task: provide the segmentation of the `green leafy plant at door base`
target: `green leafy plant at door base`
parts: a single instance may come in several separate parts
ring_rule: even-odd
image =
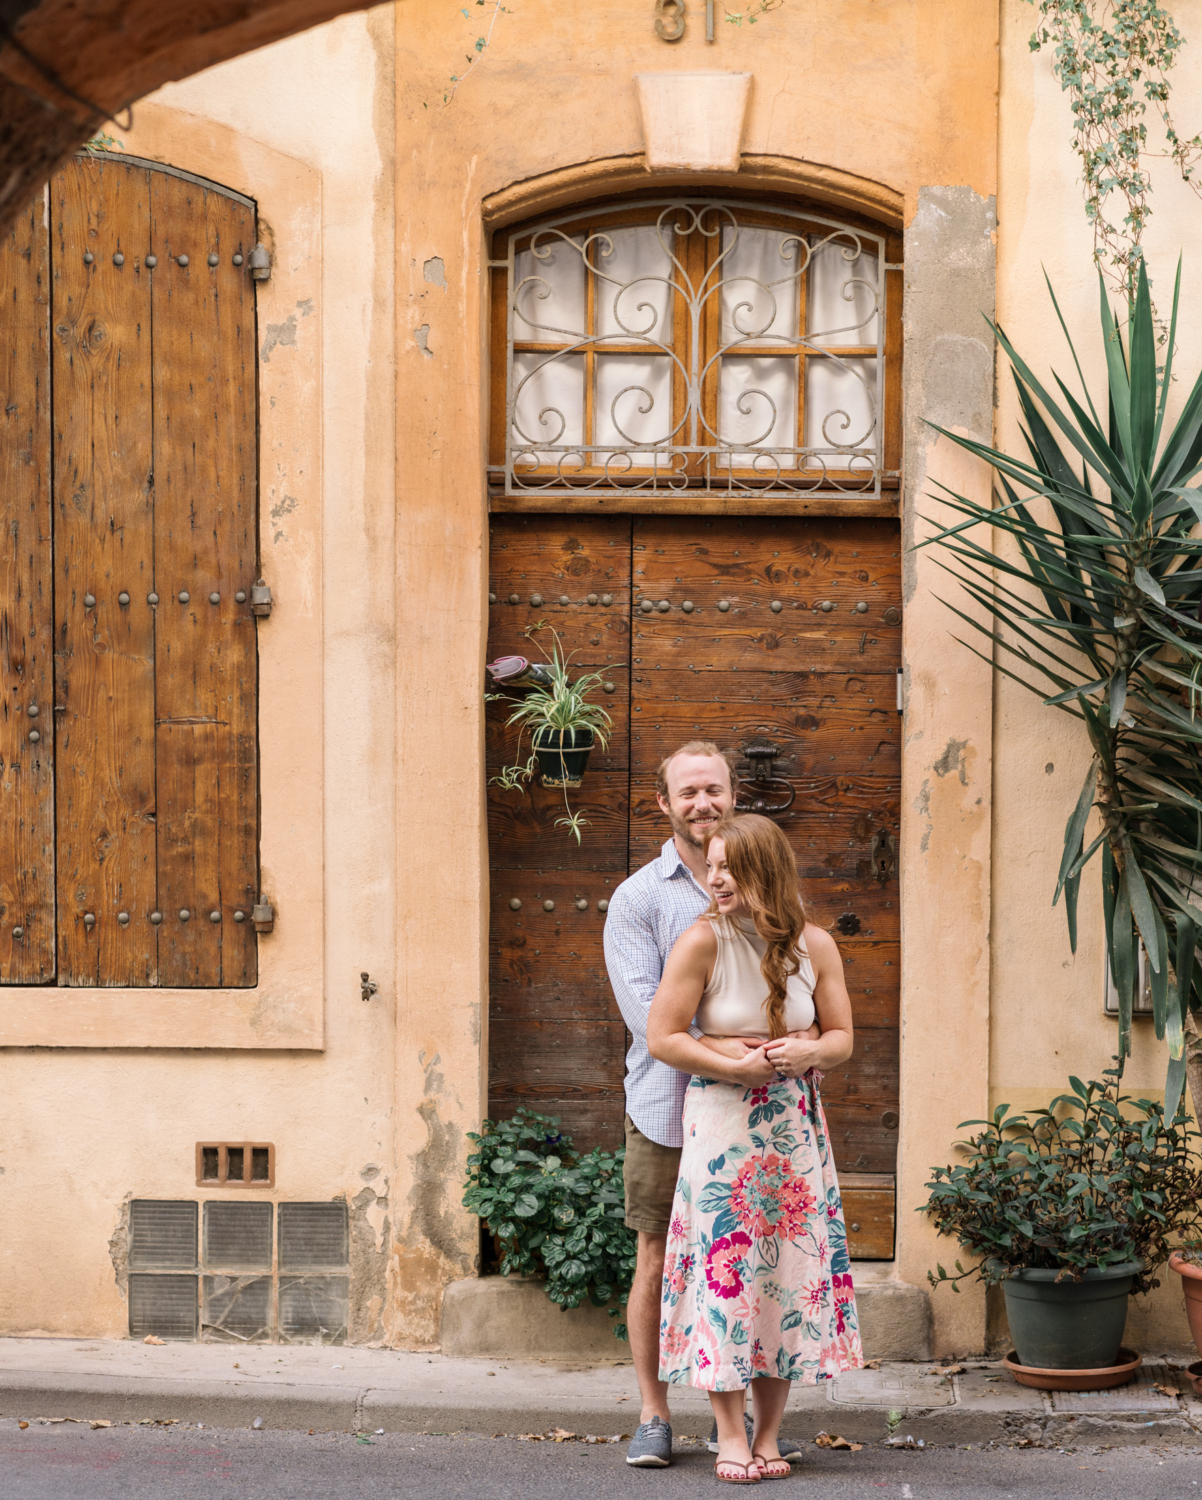
[[[979,1263],[966,1269],[958,1260],[954,1276],[941,1265],[927,1277],[933,1286],[977,1276],[986,1283],[998,1283],[1020,1268],[1061,1268],[1065,1279],[1078,1279],[1086,1269],[1143,1261],[1133,1289],[1143,1292],[1158,1284],[1152,1275],[1181,1240],[1202,1231],[1202,1177],[1196,1152],[1202,1138],[1182,1111],[1170,1124],[1161,1103],[1119,1095],[1120,1068],[1107,1070],[1105,1083],[1069,1079],[1072,1092],[1053,1099],[1048,1107],[1016,1116],[1000,1104],[991,1120],[964,1121],[960,1128],[983,1127],[960,1144],[961,1162],[933,1169],[928,1202],[919,1209],[932,1217],[939,1234],[952,1237]]]
[[[1147,275],[1141,259],[1124,342],[1098,277],[1108,389],[1095,406],[1054,294],[1050,293],[1080,381],[1080,398],[1056,375],[1059,400],[1043,386],[997,325],[991,325],[1013,369],[1027,454],[1015,456],[941,428],[936,431],[993,466],[999,487],[991,507],[944,488],[944,503],[965,517],[919,544],[939,546],[956,561],[945,565],[979,608],[980,617],[948,604],[964,623],[991,641],[991,654],[974,653],[1079,722],[1093,754],[1077,803],[1068,818],[1054,902],[1064,895],[1070,943],[1076,952],[1078,891],[1084,867],[1100,852],[1105,939],[1118,996],[1120,1058],[1128,1056],[1140,942],[1146,950],[1156,1035],[1167,1044],[1166,1117],[1174,1119],[1187,1075],[1196,1117],[1202,1118],[1202,1043],[1194,1017],[1202,1007],[1198,946],[1202,923],[1202,556],[1202,490],[1187,486],[1202,468],[1202,375],[1185,395],[1179,418],[1168,423],[1182,271],[1178,268],[1163,368],[1159,370]],[[972,537],[978,525],[1012,541],[1012,551]]]
[[[624,1223],[624,1148],[612,1153],[596,1149],[580,1155],[560,1128],[560,1120],[520,1108],[512,1119],[484,1122],[481,1134],[468,1133],[477,1148],[467,1159],[468,1172],[463,1205],[480,1218],[499,1246],[501,1275],[518,1274],[543,1278],[548,1297],[563,1308],[576,1308],[587,1298],[595,1307],[616,1303],[608,1312],[616,1320],[627,1301],[635,1267],[637,1239]],[[628,1337],[625,1323],[617,1321],[613,1332],[620,1340]]]

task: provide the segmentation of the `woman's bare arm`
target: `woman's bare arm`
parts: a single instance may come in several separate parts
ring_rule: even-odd
[[[689,1032],[717,953],[717,940],[711,924],[703,918],[686,930],[671,951],[648,1015],[647,1040],[650,1055],[682,1072],[748,1085],[764,1083],[774,1076],[774,1069],[766,1058],[763,1046],[755,1046],[740,1059],[730,1058],[704,1045]]]

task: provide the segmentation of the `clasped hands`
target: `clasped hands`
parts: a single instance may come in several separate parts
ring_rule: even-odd
[[[705,1038],[705,1046],[737,1064],[729,1081],[759,1086],[782,1077],[800,1077],[817,1063],[821,1032],[816,1024],[807,1029],[765,1042],[743,1037]]]

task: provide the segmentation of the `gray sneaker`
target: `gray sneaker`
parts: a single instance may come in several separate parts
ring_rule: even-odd
[[[671,1426],[658,1417],[654,1417],[638,1427],[628,1449],[626,1461],[631,1466],[662,1467],[671,1465],[672,1434]]]
[[[804,1455],[802,1446],[781,1436],[778,1440],[778,1449],[782,1458],[793,1464],[800,1463]],[[712,1426],[707,1446],[709,1452],[716,1454],[719,1450],[716,1420]],[[748,1445],[751,1446],[754,1428],[751,1416],[745,1413],[744,1420]]]

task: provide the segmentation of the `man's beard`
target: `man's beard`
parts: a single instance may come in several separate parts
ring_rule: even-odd
[[[691,846],[699,850],[704,850],[705,839],[712,828],[716,826],[719,817],[714,817],[703,831],[698,830],[693,824],[669,810],[669,821],[675,835]]]

